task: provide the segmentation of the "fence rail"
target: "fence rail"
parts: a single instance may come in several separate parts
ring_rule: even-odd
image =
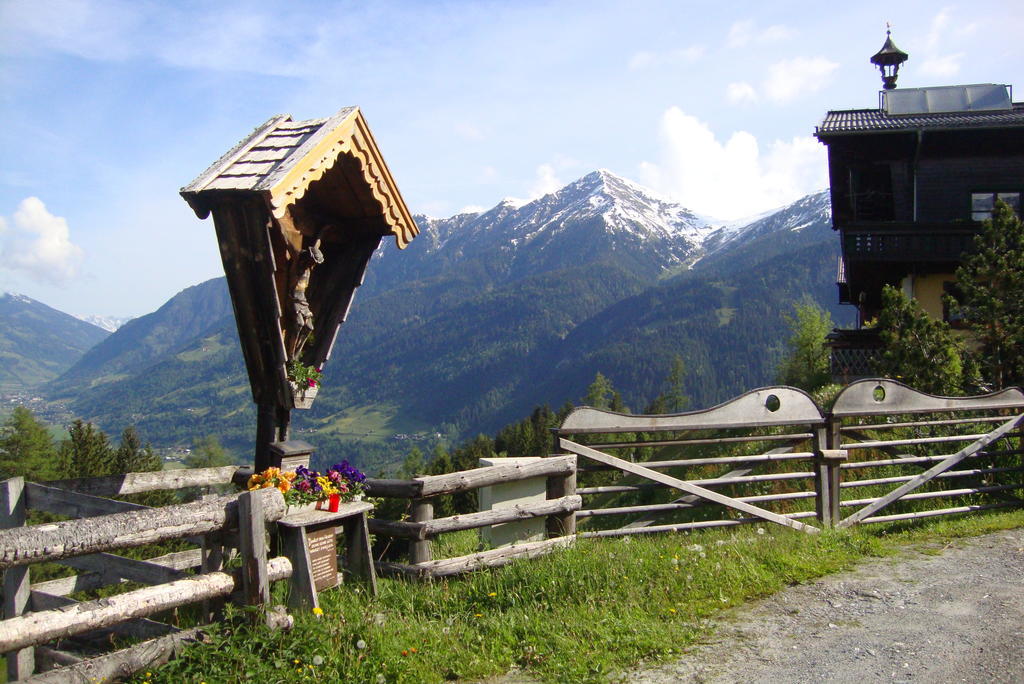
[[[130,474],[122,476],[34,483],[15,478],[0,483],[0,568],[4,573],[4,620],[0,622],[0,651],[6,654],[8,680],[22,680],[38,669],[60,668],[32,678],[41,681],[73,681],[126,676],[168,655],[197,634],[197,630],[184,630],[150,619],[154,614],[201,601],[213,608],[229,596],[236,602],[264,606],[269,600],[269,583],[289,577],[293,570],[288,557],[268,558],[265,539],[266,525],[281,519],[286,509],[279,491],[269,489],[156,508],[110,499],[106,496],[227,483],[237,474],[233,467]],[[140,644],[93,659],[87,659],[44,645],[56,640],[107,641],[107,633],[144,640]],[[141,560],[108,553],[181,538],[200,544],[201,548]],[[30,566],[53,561],[80,571],[76,575],[32,584]],[[149,586],[83,603],[68,597],[75,592],[100,589],[131,581]],[[29,510],[73,517],[59,522],[26,525]],[[238,551],[242,568],[231,572],[224,570],[225,544]],[[290,627],[291,617],[273,611],[265,618],[272,627]]]
[[[408,562],[377,562],[377,570],[383,574],[425,578],[449,576],[485,567],[496,567],[520,558],[532,558],[573,543],[575,528],[575,513],[583,503],[575,490],[577,466],[573,454],[545,458],[529,463],[514,463],[482,467],[473,470],[401,480],[367,479],[365,483],[368,495],[407,499],[411,510],[410,521],[393,521],[370,518],[369,527],[372,534],[410,540]],[[456,531],[486,528],[494,525],[544,517],[549,536],[562,542],[517,544],[507,548],[438,560],[434,560],[432,541],[442,534]],[[546,501],[519,505],[434,519],[434,499],[440,496],[472,491],[480,488],[540,478],[545,478]]]

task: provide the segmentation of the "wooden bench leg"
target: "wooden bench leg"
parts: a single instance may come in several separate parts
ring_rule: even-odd
[[[284,554],[291,561],[293,570],[290,585],[288,607],[294,610],[312,610],[319,607],[319,602],[312,571],[312,563],[310,558],[306,531],[304,527],[279,527]]]
[[[343,523],[344,533],[346,538],[345,563],[346,569],[354,575],[366,581],[372,594],[377,595],[376,576],[373,561],[366,512],[359,515],[348,518]]]

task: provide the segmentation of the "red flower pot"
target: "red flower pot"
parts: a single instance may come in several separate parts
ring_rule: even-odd
[[[331,512],[338,512],[340,504],[340,494],[332,494],[329,498],[329,506],[328,510]]]

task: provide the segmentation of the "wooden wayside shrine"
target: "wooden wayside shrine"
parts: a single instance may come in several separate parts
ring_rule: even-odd
[[[330,118],[294,122],[289,115],[274,116],[224,155],[180,193],[201,220],[212,214],[254,399],[258,407],[255,465],[257,472],[273,464],[269,444],[287,440],[291,408],[310,408],[313,397],[303,387],[289,381],[288,368],[295,362],[317,369],[324,367],[371,256],[385,236],[392,235],[401,250],[419,233],[359,108],[346,107]]]

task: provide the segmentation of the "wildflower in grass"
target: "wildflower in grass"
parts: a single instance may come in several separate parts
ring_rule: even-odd
[[[410,653],[414,654],[417,653],[417,649],[414,647],[412,647],[409,649]]]
[[[318,666],[322,665],[324,661],[323,657],[319,655],[315,655],[312,660],[313,664],[314,665]]]
[[[407,650],[402,650],[401,653],[402,656],[405,657],[409,655],[409,651]]]
[[[488,592],[488,597],[493,598],[497,596],[497,593],[495,592],[490,592],[489,594]]]
[[[669,613],[674,614],[677,612],[675,608],[669,608],[668,611]]]
[[[479,618],[483,616],[481,613],[476,613],[474,616],[474,617]]]
[[[318,606],[312,609],[312,613],[317,617],[321,617],[325,614],[324,613],[323,609]]]
[[[765,533],[765,528],[761,527],[758,527],[756,531],[757,534],[760,535],[764,535]]]
[[[367,645],[365,641],[362,639],[357,640],[357,641],[355,645],[358,650],[362,650],[366,649]]]

